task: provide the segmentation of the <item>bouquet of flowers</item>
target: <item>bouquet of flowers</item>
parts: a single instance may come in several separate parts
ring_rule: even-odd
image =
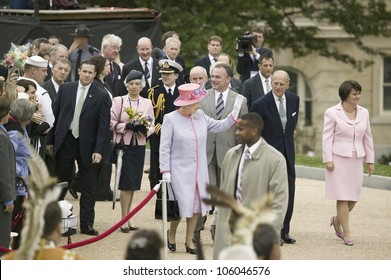
[[[150,127],[152,123],[152,117],[148,115],[143,115],[143,113],[141,112],[136,112],[133,108],[129,106],[130,107],[124,108],[124,109],[127,114],[128,114],[131,126],[133,131],[135,132],[134,135],[144,136],[145,137],[147,136],[147,132]],[[136,137],[132,137],[132,145],[134,145],[136,141]]]
[[[29,56],[31,45],[31,43],[27,43],[23,45],[16,45],[13,43],[11,43],[11,47],[9,51],[5,54],[4,59],[1,63],[8,68],[19,67],[19,68],[23,65],[25,61]]]

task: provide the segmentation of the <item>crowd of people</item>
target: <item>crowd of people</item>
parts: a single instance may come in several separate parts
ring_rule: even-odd
[[[229,194],[247,208],[255,201],[272,192],[274,220],[254,229],[253,256],[259,259],[280,259],[279,245],[297,243],[291,232],[290,222],[293,214],[295,191],[295,146],[294,137],[299,115],[300,100],[298,95],[289,91],[290,79],[286,71],[274,69],[274,53],[263,46],[265,34],[260,28],[252,30],[253,40],[250,50],[237,49],[236,70],[241,79],[236,79],[231,57],[223,52],[223,39],[216,35],[210,36],[207,46],[207,55],[194,60],[194,66],[188,71],[185,57],[181,55],[181,41],[178,33],[170,31],[161,36],[163,47],[158,57],[154,56],[152,41],[147,37],[138,38],[136,49],[137,58],[128,62],[120,62],[122,39],[114,34],[104,35],[99,49],[89,44],[90,31],[86,25],[79,25],[71,35],[75,39],[69,48],[61,44],[61,38],[54,36],[32,40],[30,52],[22,67],[15,65],[0,66],[0,124],[1,156],[15,163],[15,169],[9,170],[10,177],[0,181],[0,202],[5,210],[0,216],[1,227],[0,246],[8,248],[10,231],[20,231],[21,224],[11,229],[11,223],[27,198],[29,173],[27,159],[30,155],[25,143],[30,142],[45,162],[51,175],[57,177],[59,182],[68,182],[69,187],[64,188],[58,199],[64,200],[68,191],[80,204],[80,234],[99,235],[95,225],[95,201],[116,199],[110,185],[112,166],[108,159],[114,144],[120,144],[123,150],[121,171],[117,187],[120,191],[121,218],[127,216],[131,209],[134,193],[140,190],[143,173],[146,145],[150,144],[150,168],[147,172],[151,189],[162,180],[172,185],[168,192],[174,192],[179,204],[180,217],[186,219],[186,236],[184,242],[187,253],[196,255],[202,229],[209,214],[213,214],[211,231],[214,242],[214,259],[227,259],[226,249],[235,246],[229,226],[232,209],[207,205],[202,200],[210,196],[206,187],[210,185]],[[358,105],[362,87],[357,81],[347,80],[339,88],[340,103],[325,112],[323,139],[323,155],[326,171],[326,198],[336,200],[337,213],[329,221],[345,245],[353,246],[353,236],[349,224],[349,216],[360,196],[362,182],[363,162],[367,163],[370,175],[374,170],[374,152],[368,110]],[[123,234],[138,231],[129,243],[126,258],[160,258],[161,240],[153,234],[143,231],[129,220],[120,230]],[[169,251],[175,252],[178,221],[170,222],[167,242]],[[153,257],[145,255],[149,252],[149,239],[155,243]],[[144,254],[133,251],[140,248],[145,249]],[[233,248],[245,252],[248,248]]]

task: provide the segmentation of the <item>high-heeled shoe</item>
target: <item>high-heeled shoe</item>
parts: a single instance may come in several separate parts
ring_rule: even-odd
[[[197,248],[189,248],[185,242],[186,253],[193,254],[197,254]]]
[[[333,216],[330,219],[330,226],[333,226],[335,231],[336,236],[343,240],[344,240],[344,234],[343,232],[339,232],[336,227],[335,218],[337,217]]]
[[[120,231],[123,233],[129,233],[130,231],[128,227],[123,228],[122,226],[120,229]]]
[[[175,252],[176,250],[176,244],[174,243],[170,243],[169,240],[169,230],[167,230],[167,246],[170,251]]]
[[[353,246],[354,243],[353,240],[345,240],[344,238],[344,244],[348,246]]]

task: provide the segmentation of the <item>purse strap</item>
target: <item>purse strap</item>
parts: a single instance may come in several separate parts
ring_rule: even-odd
[[[172,186],[171,182],[166,183],[169,185],[173,194],[174,198],[175,201],[176,199],[175,194],[173,189]],[[169,201],[169,196],[167,196],[167,197]]]
[[[121,121],[123,106],[123,97],[121,97],[121,109],[119,115],[119,122],[115,125],[118,125]],[[124,139],[123,141],[124,137],[124,134],[121,134],[121,138],[119,143],[123,145],[124,145]],[[117,133],[116,134],[117,136]]]

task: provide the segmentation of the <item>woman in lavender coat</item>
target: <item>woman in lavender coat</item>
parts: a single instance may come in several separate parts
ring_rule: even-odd
[[[174,192],[179,205],[180,216],[186,218],[187,227],[185,244],[186,252],[192,254],[196,254],[197,252],[192,240],[198,214],[204,215],[212,208],[203,203],[201,199],[210,197],[205,188],[209,182],[208,173],[206,147],[207,131],[216,133],[227,130],[236,123],[236,119],[240,110],[243,98],[240,94],[235,102],[233,111],[226,119],[219,121],[209,117],[201,110],[198,110],[200,106],[199,102],[207,96],[207,92],[200,89],[200,85],[196,84],[184,84],[178,87],[180,96],[174,103],[179,109],[170,113],[165,115],[161,131],[160,156],[160,170],[163,175],[163,179],[171,183]],[[172,251],[176,251],[175,234],[180,221],[171,221],[168,237],[168,248]],[[169,197],[173,197],[169,188]]]

